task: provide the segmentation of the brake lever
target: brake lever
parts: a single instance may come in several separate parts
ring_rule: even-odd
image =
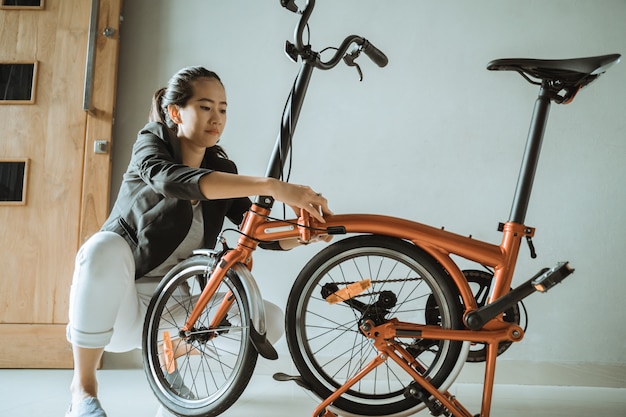
[[[360,79],[360,81],[363,81],[363,74],[361,69],[359,65],[355,62],[356,58],[360,55],[361,49],[362,48],[357,48],[352,52],[348,54],[346,54],[343,58],[343,59],[347,66],[355,67],[359,75]]]
[[[355,66],[360,78],[359,81],[362,82],[363,80],[363,74],[361,70],[359,65],[355,63],[354,66]]]

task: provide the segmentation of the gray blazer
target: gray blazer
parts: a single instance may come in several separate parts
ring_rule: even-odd
[[[150,122],[140,131],[133,147],[132,157],[127,170],[124,175],[119,193],[111,212],[101,229],[119,234],[127,241],[133,252],[136,268],[135,279],[140,278],[166,260],[171,253],[178,247],[189,231],[193,218],[191,200],[201,200],[204,225],[204,247],[213,248],[217,237],[223,226],[224,218],[228,217],[237,226],[242,220],[251,203],[248,198],[216,200],[206,200],[199,188],[199,181],[202,176],[214,171],[237,173],[236,165],[230,160],[221,157],[209,148],[199,170],[183,165],[179,140],[174,133],[161,123]]]

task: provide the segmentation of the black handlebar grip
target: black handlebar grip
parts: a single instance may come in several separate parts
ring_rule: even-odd
[[[365,40],[363,47],[363,52],[376,64],[380,67],[385,67],[388,63],[388,59],[386,55],[381,51],[369,42],[370,41]]]
[[[298,12],[298,8],[294,1],[295,0],[280,0],[281,6],[289,10],[290,11],[295,13]]]

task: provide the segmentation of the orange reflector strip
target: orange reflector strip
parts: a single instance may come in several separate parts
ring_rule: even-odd
[[[172,374],[176,369],[176,362],[175,362],[173,346],[169,332],[165,331],[163,334],[163,343],[164,363],[166,370],[168,374]]]
[[[352,298],[366,290],[371,287],[371,279],[366,279],[361,281],[350,284],[343,288],[338,290],[327,297],[326,300],[329,304],[335,304]]]

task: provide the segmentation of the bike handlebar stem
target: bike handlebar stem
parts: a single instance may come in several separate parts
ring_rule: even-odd
[[[312,13],[315,6],[315,0],[307,0],[306,5],[299,22],[296,28],[294,36],[295,44],[298,50],[301,51],[305,48],[302,39],[304,31],[308,23],[308,21]]]
[[[280,179],[288,156],[291,149],[292,139],[312,74],[314,68],[325,70],[333,69],[343,58],[352,44],[356,43],[367,56],[381,68],[388,63],[386,56],[363,37],[356,35],[346,37],[331,59],[325,62],[321,60],[319,52],[313,51],[309,45],[304,45],[303,34],[315,5],[315,0],[307,0],[306,5],[295,31],[293,45],[287,44],[287,53],[295,62],[298,56],[302,58],[302,66],[297,76],[282,117],[281,126],[266,172],[266,177]],[[256,201],[257,205],[269,209],[273,206],[274,200],[271,196],[259,196]],[[297,8],[293,1],[281,0],[281,5],[292,11]]]
[[[291,147],[291,139],[295,130],[300,113],[312,74],[314,67],[308,63],[304,63],[301,68],[297,76],[282,118],[281,127],[265,176],[280,179],[283,168]]]

